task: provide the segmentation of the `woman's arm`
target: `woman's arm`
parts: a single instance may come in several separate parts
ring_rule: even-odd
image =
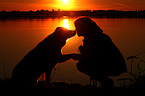
[[[78,54],[74,53],[72,54],[68,54],[59,56],[58,59],[58,63],[61,63],[66,61],[72,58],[75,60],[79,60],[81,58],[81,54]]]
[[[82,59],[82,55],[80,54],[72,54],[73,61],[74,60],[81,60]]]

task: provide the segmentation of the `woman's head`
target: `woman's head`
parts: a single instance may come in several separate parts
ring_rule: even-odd
[[[100,28],[94,21],[87,17],[85,17],[77,19],[74,23],[77,31],[78,36],[88,36],[93,35],[98,33],[102,33],[104,31],[101,29]]]

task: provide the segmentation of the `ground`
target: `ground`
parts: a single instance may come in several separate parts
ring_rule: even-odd
[[[2,82],[0,84],[2,85],[0,89],[1,89],[1,92],[5,92],[10,93],[8,92],[13,92],[13,94],[20,93],[24,95],[25,94],[30,94],[37,95],[41,93],[41,95],[44,94],[50,96],[107,96],[105,95],[112,96],[123,96],[128,94],[129,95],[134,95],[136,93],[139,95],[140,94],[144,95],[141,93],[145,91],[140,91],[143,89],[139,88],[140,89],[136,88],[114,88],[112,89],[108,88],[104,89],[102,88],[98,88],[94,86],[85,85],[75,84],[70,84],[62,82],[58,82],[52,83],[53,87],[49,88],[46,87],[44,82],[39,82],[38,85],[33,88],[15,88],[14,86],[10,87],[7,85],[8,86],[4,86],[4,81],[3,83],[1,79],[0,81]]]

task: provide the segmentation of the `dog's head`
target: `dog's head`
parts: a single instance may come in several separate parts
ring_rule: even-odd
[[[68,28],[61,27],[57,27],[54,33],[56,34],[59,39],[64,40],[64,39],[67,40],[69,38],[73,37],[76,33],[76,31],[70,30],[66,29]]]

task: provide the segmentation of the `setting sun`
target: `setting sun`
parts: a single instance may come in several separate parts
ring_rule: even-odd
[[[70,0],[62,0],[63,4],[67,4],[69,1]]]
[[[75,0],[56,0],[56,2],[54,4],[50,5],[51,6],[55,9],[58,10],[56,9],[65,10],[75,10],[76,9],[75,6],[75,2],[74,4]],[[50,6],[48,5],[47,3],[47,6]]]

